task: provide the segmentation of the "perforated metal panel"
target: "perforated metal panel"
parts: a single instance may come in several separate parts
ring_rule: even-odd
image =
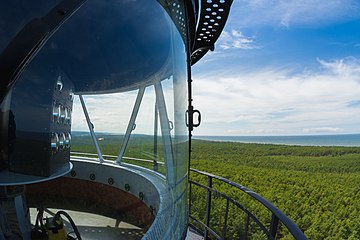
[[[224,27],[228,17],[231,5],[234,0],[201,0],[201,7],[200,18],[195,37],[195,44],[192,52],[191,59],[193,65],[199,60],[210,50],[214,50],[214,45],[221,33]]]

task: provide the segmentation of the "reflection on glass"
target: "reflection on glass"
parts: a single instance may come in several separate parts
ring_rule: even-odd
[[[56,153],[58,150],[58,146],[59,138],[57,133],[52,133],[51,142],[51,149],[53,153]]]
[[[69,132],[65,134],[65,148],[70,148],[71,136],[71,135]]]
[[[70,89],[69,96],[69,100],[72,101],[73,101],[74,97],[74,94],[73,89]]]
[[[56,87],[58,91],[61,91],[63,87],[63,85],[61,76],[58,76],[57,83]]]
[[[65,123],[66,116],[67,112],[66,108],[63,106],[61,106],[60,109],[60,123]]]
[[[71,109],[70,108],[66,108],[65,115],[65,123],[67,124],[71,124]]]
[[[60,150],[64,149],[65,145],[66,137],[65,139],[65,134],[63,133],[59,133],[59,150]]]
[[[55,123],[59,122],[60,113],[61,111],[60,109],[60,105],[56,104],[54,104],[53,109],[53,122],[55,122]]]

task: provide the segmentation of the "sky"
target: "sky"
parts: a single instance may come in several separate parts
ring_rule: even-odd
[[[261,135],[300,135],[360,133],[360,0],[234,0],[228,21],[222,34],[216,43],[214,51],[209,53],[192,67],[194,108],[201,110],[202,120],[201,125],[194,130],[194,135],[240,135],[244,136]],[[117,121],[125,116],[130,117],[131,109],[123,106],[132,106],[136,96],[135,92],[128,95],[113,95],[101,97],[101,107],[94,108],[90,106],[88,111],[97,113],[92,119],[97,131],[125,131],[127,121]],[[85,121],[78,100],[75,100],[73,130],[86,130]],[[99,98],[87,97],[87,103],[99,102]],[[121,106],[113,105],[117,100],[121,101]]]
[[[194,106],[202,112],[202,125],[194,130],[194,135],[299,135],[360,133],[360,0],[234,0],[226,27],[215,45],[215,51],[209,53],[193,67],[193,81]]]

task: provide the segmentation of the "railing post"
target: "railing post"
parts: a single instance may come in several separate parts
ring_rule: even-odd
[[[247,240],[248,236],[249,225],[250,223],[250,217],[248,213],[246,219],[245,224],[244,239],[245,240]]]
[[[278,225],[279,221],[279,218],[274,214],[272,214],[272,218],[270,228],[270,234],[269,239],[275,239],[277,232]]]
[[[224,220],[223,233],[222,231],[223,237],[222,235],[223,239],[226,239],[227,225],[228,216],[229,208],[229,200],[230,199],[226,198],[226,206]]]
[[[206,214],[206,221],[205,223],[208,228],[210,224],[211,204],[211,199],[212,193],[210,189],[212,188],[212,176],[208,176],[208,188],[207,197]],[[207,228],[205,228],[204,235],[204,239],[207,240],[208,238],[208,232]]]
[[[261,196],[243,186],[221,177],[204,172],[194,169],[189,169],[192,171],[207,177],[208,181],[207,185],[190,180],[191,184],[207,190],[206,214],[205,223],[199,220],[189,214],[190,218],[196,222],[197,224],[201,226],[197,231],[202,233],[205,240],[212,238],[225,240],[227,235],[229,235],[227,224],[229,220],[229,211],[233,210],[229,208],[229,204],[243,211],[246,215],[244,216],[245,226],[239,226],[239,239],[244,239],[246,240],[251,237],[252,224],[256,224],[267,237],[268,240],[275,240],[279,232],[279,221],[290,232],[295,239],[300,240],[307,240],[307,238],[301,230],[281,211]],[[213,189],[213,179],[225,183],[242,191],[250,196],[255,200],[264,205],[272,214],[270,226],[268,228],[269,220],[265,223],[261,222],[257,217],[239,202],[225,194]],[[212,230],[210,226],[211,208],[211,200],[213,191],[216,196],[219,195],[227,200],[226,205],[224,223],[222,231],[222,237],[217,228]]]

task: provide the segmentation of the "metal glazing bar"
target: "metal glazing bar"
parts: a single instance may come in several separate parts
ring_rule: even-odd
[[[120,151],[116,160],[116,163],[121,163],[123,157],[129,140],[130,138],[131,133],[134,129],[136,119],[140,106],[145,90],[145,87],[140,87],[142,88],[139,88],[138,94],[134,105],[131,117],[129,121],[125,135],[123,141]]]
[[[210,176],[208,176],[208,186],[207,197],[206,214],[206,223],[205,221],[206,226],[210,228],[210,221],[211,215],[210,217],[211,211],[211,197],[212,193],[210,189],[212,189],[212,177]],[[204,232],[204,239],[207,239],[208,237],[208,232],[207,227]]]
[[[153,169],[154,171],[158,171],[157,155],[157,151],[158,129],[158,110],[157,101],[155,101],[154,118],[154,156]]]
[[[169,121],[166,107],[165,100],[162,87],[160,82],[158,82],[154,84],[155,87],[156,99],[158,106],[162,136],[163,143],[164,147],[164,158],[166,170],[166,176],[167,182],[170,187],[173,187],[175,183],[175,179],[174,172],[175,172],[172,151],[172,142],[171,138]]]
[[[89,129],[94,145],[95,145],[98,156],[100,163],[102,163],[104,162],[104,158],[103,158],[101,150],[98,142],[94,131],[94,126],[91,122],[86,106],[86,105],[82,96],[83,95],[79,95],[79,97],[83,110],[87,123]]]

